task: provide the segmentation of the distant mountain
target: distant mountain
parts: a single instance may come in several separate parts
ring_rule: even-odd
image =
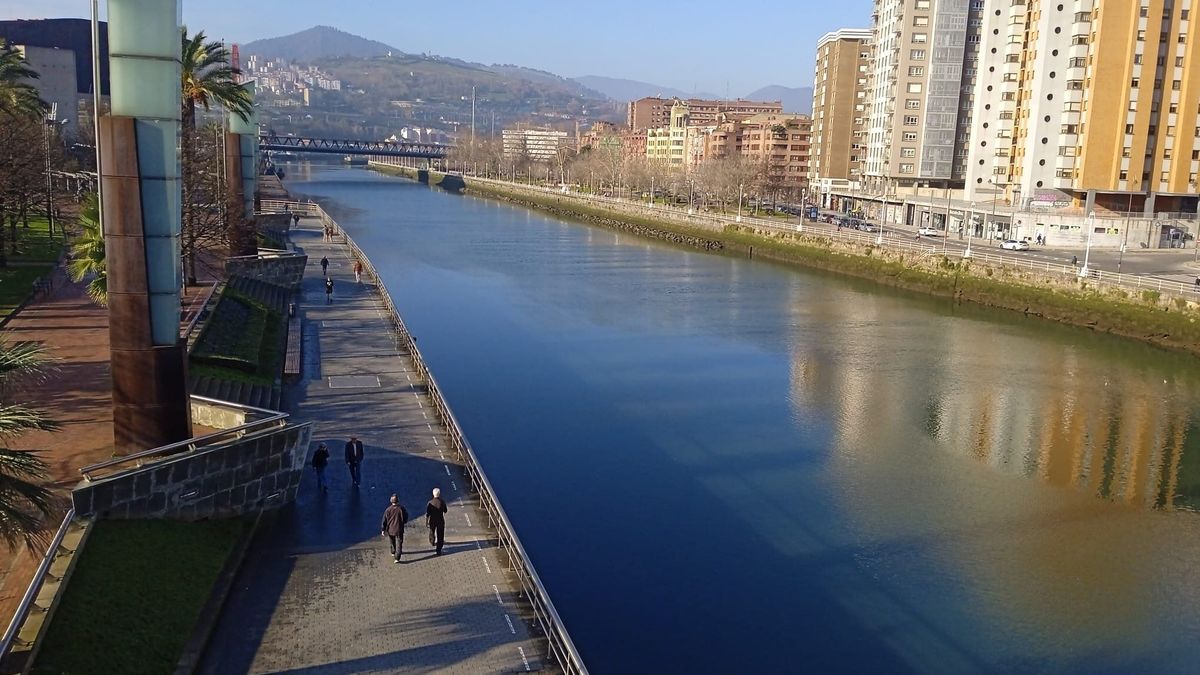
[[[289,35],[252,41],[241,46],[240,50],[243,55],[257,55],[269,58],[278,58],[290,61],[308,62],[326,58],[346,57],[367,58],[386,55],[390,52],[396,55],[401,54],[400,50],[380,42],[364,38],[327,26],[316,26],[309,29]]]
[[[576,79],[563,77],[546,71],[509,64],[493,64],[487,68],[500,75],[568,89],[583,97],[604,99],[607,95],[603,92],[592,88]]]
[[[669,87],[633,80],[588,75],[570,78],[586,87],[601,93],[612,99],[619,101],[630,101],[645,97],[660,96],[666,98],[678,97],[683,99],[690,98],[720,98],[719,96],[705,92],[687,92]]]
[[[744,98],[749,100],[762,101],[782,101],[785,112],[804,114],[812,114],[813,87],[801,87],[795,88],[778,85],[769,85],[747,94]]]

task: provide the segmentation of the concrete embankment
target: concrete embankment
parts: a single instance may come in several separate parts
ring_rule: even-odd
[[[642,206],[598,202],[570,194],[437,172],[374,164],[376,170],[415,179],[433,185],[462,190],[640,235],[705,250],[757,257],[867,279],[879,284],[1002,309],[1134,339],[1163,347],[1200,355],[1200,305],[1181,297],[1168,298],[1153,290],[1135,290],[1099,285],[1072,275],[951,257],[934,252],[922,253],[875,245],[867,241],[843,241],[819,234],[783,232],[751,225],[689,218],[682,212],[663,210],[649,217]]]

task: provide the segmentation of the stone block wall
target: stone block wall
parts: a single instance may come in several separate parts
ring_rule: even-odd
[[[284,212],[258,212],[255,216],[256,223],[259,230],[281,239],[292,226],[292,214]]]
[[[193,397],[190,402],[191,416],[193,424],[214,429],[229,429],[246,423],[246,413],[244,409],[237,406],[201,401]]]
[[[307,255],[283,255],[279,256],[232,258],[226,260],[225,271],[227,277],[235,276],[263,281],[274,285],[296,290],[300,285],[307,262]]]
[[[157,518],[189,520],[230,517],[283,505],[294,500],[304,468],[312,429],[309,423],[275,428],[194,452],[172,456],[112,476],[82,482],[72,491],[72,502],[78,516],[126,519]]]

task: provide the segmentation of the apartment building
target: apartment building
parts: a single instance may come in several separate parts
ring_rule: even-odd
[[[812,126],[812,117],[778,113],[761,113],[744,119],[735,117],[721,121],[708,136],[707,157],[713,159],[740,155],[760,164],[763,170],[763,185],[767,190],[780,192],[789,199],[797,199],[807,194]]]
[[[668,125],[646,129],[646,157],[652,161],[663,163],[672,170],[683,170],[687,165],[687,155],[686,148],[690,115],[689,106],[676,99],[670,110]]]
[[[961,186],[965,178],[974,86],[984,0],[875,0],[873,37],[874,55],[867,82],[867,150],[864,174],[866,191],[881,195],[924,186],[941,188]],[[991,6],[1008,6],[1008,2],[991,2]]]
[[[1200,31],[1187,0],[1127,0],[1119,3],[1094,0],[1029,0],[1019,3],[993,3],[985,19],[971,143],[972,159],[966,181],[970,199],[999,199],[1019,207],[1150,213],[1196,211],[1197,176],[1200,171],[1200,64]]]
[[[503,153],[506,159],[527,159],[531,161],[546,161],[554,159],[557,155],[560,147],[567,147],[567,132],[545,129],[503,129],[502,134]]]
[[[728,101],[690,98],[681,102],[688,107],[690,123],[697,126],[706,126],[716,124],[720,115],[724,114],[746,116],[762,113],[783,113],[783,107],[781,101],[767,102],[760,102],[737,99]],[[669,127],[671,118],[671,111],[677,99],[654,97],[646,97],[628,103],[627,121],[629,129],[634,130]]]
[[[863,162],[866,150],[867,84],[872,62],[871,29],[843,29],[823,35],[817,46],[812,122],[812,149],[808,180],[823,197],[825,206],[829,206],[828,195],[835,188],[848,188],[861,180]]]

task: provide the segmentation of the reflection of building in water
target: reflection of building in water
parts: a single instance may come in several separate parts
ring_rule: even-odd
[[[880,436],[900,439],[916,429],[936,446],[969,455],[1005,473],[1036,477],[1053,485],[1077,488],[1112,501],[1164,510],[1200,508],[1200,431],[1192,420],[1197,393],[1192,385],[1148,368],[1050,339],[1043,340],[1011,334],[1003,325],[948,318],[917,326],[895,302],[861,296],[848,303],[844,297],[820,300],[805,296],[797,313],[812,325],[840,332],[837,341],[794,339],[791,367],[792,401],[798,410],[824,410],[840,442],[855,447]],[[995,358],[995,354],[1021,354],[1020,358]]]

